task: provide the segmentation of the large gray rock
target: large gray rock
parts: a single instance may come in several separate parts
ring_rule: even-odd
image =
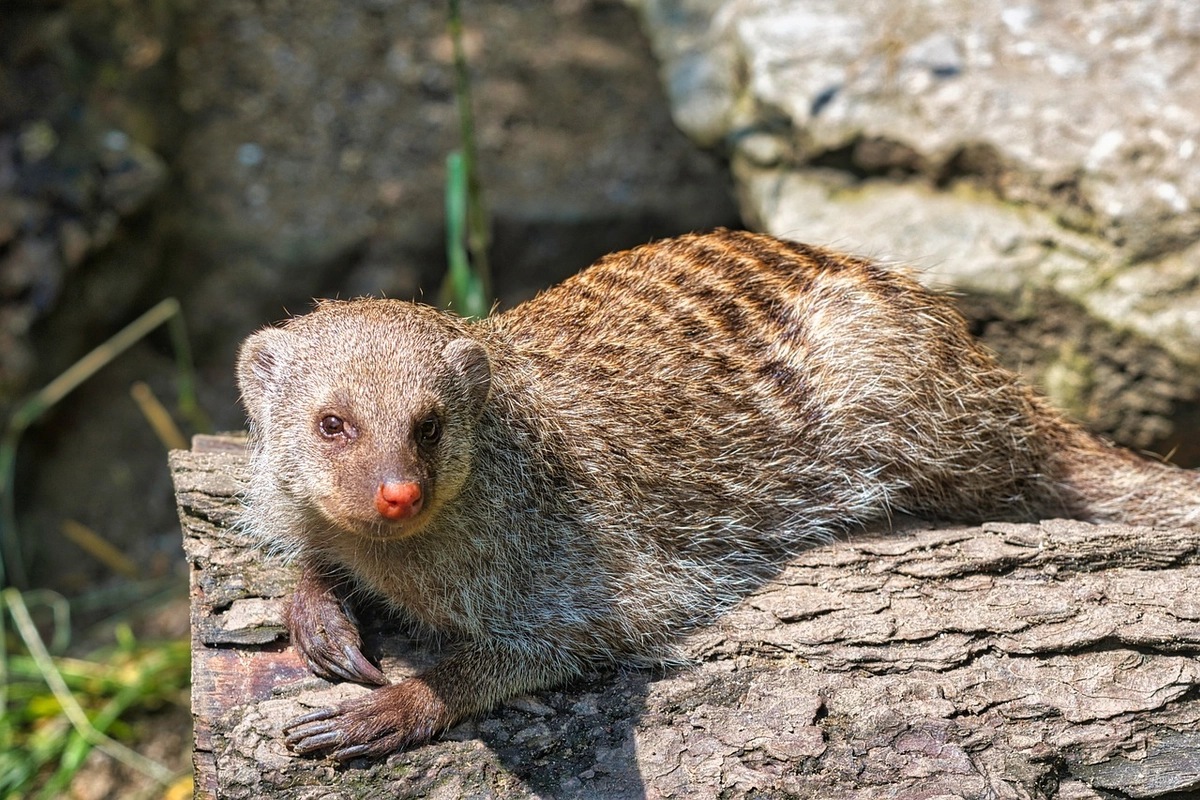
[[[1023,299],[1045,289],[1075,301],[1094,320],[1144,336],[1186,366],[1200,362],[1200,161],[1200,74],[1195,65],[1200,6],[1186,1],[1112,3],[1050,2],[845,2],[834,0],[635,0],[656,49],[677,124],[700,143],[725,146],[732,155],[744,216],[771,233],[914,264],[931,283]]]
[[[1078,207],[1090,225],[1116,239],[1133,239],[1144,248],[1161,249],[1166,235],[1191,240],[1200,228],[1200,172],[1195,159],[1200,118],[1200,72],[1195,71],[1193,37],[1200,33],[1200,8],[1184,0],[1169,2],[1096,3],[920,2],[911,3],[761,0],[641,0],[640,5],[661,59],[677,122],[691,135],[707,143],[760,129],[781,117],[794,128],[787,140],[805,159],[875,138],[895,145],[858,155],[864,168],[897,167],[937,175],[968,149],[993,148],[1020,191],[1062,194],[1063,183],[1078,183],[1078,196],[1059,200]]]

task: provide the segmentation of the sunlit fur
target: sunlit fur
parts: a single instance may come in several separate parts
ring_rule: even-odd
[[[430,715],[436,729],[516,693],[549,686],[597,662],[659,663],[677,660],[680,635],[726,608],[776,571],[789,554],[851,527],[900,512],[961,521],[1066,517],[1165,525],[1200,524],[1200,475],[1134,457],[1064,420],[972,340],[951,303],[903,274],[860,259],[748,233],[722,231],[670,240],[606,257],[589,269],[508,312],[472,325],[424,306],[385,300],[335,302],[247,340],[238,371],[254,433],[248,522],[272,547],[349,569],[368,591],[430,627],[464,640],[462,649],[426,675],[447,706]],[[425,508],[403,533],[387,539],[388,522],[369,510],[382,474],[416,474],[431,487]],[[332,402],[353,418],[363,434],[339,456],[313,435],[316,415]],[[445,435],[432,455],[415,451],[408,432],[413,420],[435,405],[446,412]]]

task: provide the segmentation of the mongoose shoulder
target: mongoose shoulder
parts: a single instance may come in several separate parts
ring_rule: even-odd
[[[968,521],[1062,516],[1153,524],[1200,524],[1200,475],[1136,457],[1066,421],[974,341],[949,301],[902,274],[869,261],[747,232],[722,231],[668,240],[613,255],[513,310],[473,324],[429,307],[392,300],[325,301],[311,313],[249,337],[239,355],[238,376],[252,431],[252,472],[246,524],[274,546],[299,553],[304,569],[286,616],[292,639],[315,672],[327,677],[386,685],[385,677],[365,656],[346,601],[360,588],[462,644],[422,676],[375,689],[366,699],[301,717],[287,729],[288,744],[300,753],[328,752],[341,759],[381,754],[419,741],[510,696],[558,684],[597,662],[671,662],[679,634],[711,618],[772,574],[788,554],[846,528],[897,512]]]

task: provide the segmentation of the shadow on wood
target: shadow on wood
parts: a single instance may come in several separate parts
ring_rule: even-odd
[[[535,697],[519,698],[479,720],[460,725],[432,744],[376,761],[334,762],[294,757],[282,744],[281,725],[302,711],[368,690],[311,676],[287,642],[280,611],[295,575],[234,526],[248,466],[238,439],[199,436],[191,452],[173,452],[171,462],[192,578],[194,756],[198,797],[685,797],[798,796],[827,798],[921,797],[1010,798],[1182,797],[1200,786],[1200,530],[1162,530],[1061,521],[918,530],[857,536],[810,550],[726,617],[687,640],[697,665],[662,675],[614,670]],[[418,671],[438,656],[387,620],[368,620],[366,645],[392,679]]]

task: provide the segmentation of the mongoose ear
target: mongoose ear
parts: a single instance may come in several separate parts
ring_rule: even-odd
[[[276,328],[266,328],[247,338],[240,347],[236,367],[237,380],[243,404],[251,421],[257,426],[262,426],[266,397],[278,378],[279,370],[283,362],[290,336],[286,331]]]
[[[477,415],[482,412],[483,407],[490,393],[492,374],[488,355],[482,344],[470,338],[460,338],[447,343],[442,355],[458,375],[462,376],[472,407]]]

